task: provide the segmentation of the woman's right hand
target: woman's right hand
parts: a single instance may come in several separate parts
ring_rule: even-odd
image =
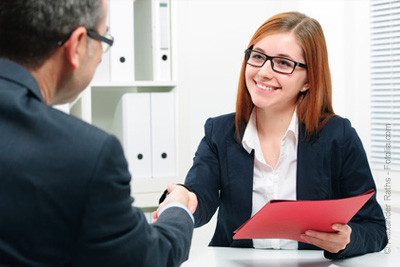
[[[173,183],[168,183],[167,188],[168,194],[166,198],[159,206],[157,210],[152,213],[153,223],[157,221],[159,211],[166,205],[173,202],[177,202],[180,203],[186,207],[193,215],[198,205],[198,203],[197,196],[192,192],[191,192],[184,187]]]

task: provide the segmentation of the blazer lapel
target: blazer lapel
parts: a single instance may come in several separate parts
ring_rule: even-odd
[[[330,168],[326,164],[324,155],[326,155],[325,151],[326,147],[325,142],[321,141],[318,137],[316,138],[305,139],[305,128],[303,124],[299,124],[299,136],[297,160],[297,200],[315,200],[324,199],[329,196],[329,192],[326,191],[326,185],[328,177],[326,177],[326,168]]]
[[[239,142],[234,137],[234,141],[230,140],[227,140],[227,165],[229,189],[232,206],[232,210],[237,211],[237,214],[234,214],[237,226],[241,225],[251,217],[252,205],[253,176],[254,168],[254,151],[250,154],[245,150]]]

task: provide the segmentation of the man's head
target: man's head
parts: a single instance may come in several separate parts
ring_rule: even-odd
[[[113,44],[103,38],[107,30],[106,22],[107,8],[107,0],[0,0],[0,57],[14,61],[26,67],[37,80],[45,103],[52,105],[65,103],[73,101],[89,84],[100,61],[103,50],[102,45],[103,41]]]
[[[90,29],[97,29],[103,17],[102,0],[0,0],[0,57],[7,58],[20,64],[32,68],[39,67],[45,60],[51,56],[58,47],[57,43],[73,30],[80,26]]]

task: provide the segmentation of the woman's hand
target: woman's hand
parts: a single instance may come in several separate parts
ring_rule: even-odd
[[[166,204],[174,202],[178,202],[182,204],[187,207],[188,211],[189,210],[193,215],[198,205],[197,197],[194,193],[189,191],[183,186],[178,185],[173,183],[168,183],[167,188],[168,193],[166,198],[159,206],[157,210],[152,213],[153,223],[157,221],[159,212]]]
[[[303,234],[301,236],[305,243],[308,243],[320,247],[320,248],[332,253],[337,253],[342,250],[346,248],[346,247],[350,242],[350,236],[352,231],[351,227],[346,224],[333,224],[332,229],[338,232],[331,233],[308,230]]]

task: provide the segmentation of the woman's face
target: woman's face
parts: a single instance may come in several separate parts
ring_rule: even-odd
[[[295,104],[299,93],[308,90],[307,75],[307,69],[297,66],[292,74],[284,74],[276,72],[272,69],[270,59],[261,67],[256,67],[246,64],[245,76],[246,85],[255,106],[266,111],[286,111],[289,109],[294,109]],[[305,64],[305,62],[301,48],[298,44],[293,34],[289,33],[278,33],[266,36],[253,46],[253,50],[261,52],[270,56],[277,56],[287,58]]]

